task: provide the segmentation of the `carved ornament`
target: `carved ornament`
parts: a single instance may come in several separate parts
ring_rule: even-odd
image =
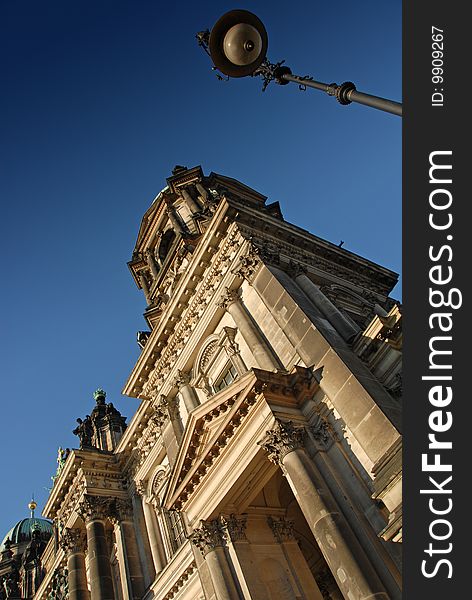
[[[285,422],[277,420],[275,428],[266,432],[266,437],[261,441],[257,443],[268,453],[268,457],[270,461],[281,466],[284,458],[287,454],[300,448],[304,447],[306,432],[305,427],[295,427],[292,421]]]

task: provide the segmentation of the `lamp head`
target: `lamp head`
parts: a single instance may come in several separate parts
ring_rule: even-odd
[[[232,10],[221,17],[215,24],[210,33],[209,42],[209,51],[214,64],[222,73],[231,77],[241,77],[252,75],[265,59],[268,45],[268,37],[264,26],[257,16],[246,10]]]

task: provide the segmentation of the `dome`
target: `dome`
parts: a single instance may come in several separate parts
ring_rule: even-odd
[[[20,520],[5,536],[0,547],[0,552],[5,550],[5,543],[9,538],[12,545],[30,541],[32,536],[32,529],[38,529],[41,533],[41,539],[46,542],[47,542],[53,533],[53,528],[52,523],[44,519],[33,517]]]

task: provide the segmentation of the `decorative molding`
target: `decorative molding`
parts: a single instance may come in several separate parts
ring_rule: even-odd
[[[181,343],[185,344],[200,320],[201,313],[209,303],[213,293],[223,279],[225,272],[225,266],[230,263],[238,245],[239,234],[236,223],[228,229],[225,241],[208,266],[206,274],[197,289],[188,289],[184,296],[185,302],[188,306],[186,311],[173,331],[169,331],[166,340],[161,336],[161,354],[156,361],[153,357],[152,373],[148,380],[137,384],[134,391],[149,397],[153,396],[153,390],[159,390],[164,380],[172,369],[179,355],[178,345]]]
[[[172,600],[176,595],[179,591],[185,584],[191,575],[196,571],[197,567],[196,563],[192,562],[183,572],[167,594],[163,598],[162,600]]]
[[[277,419],[275,428],[266,432],[266,437],[258,443],[268,454],[269,460],[277,465],[282,466],[284,457],[289,453],[303,447],[305,442],[306,432],[305,427],[295,427],[292,421],[284,422]]]

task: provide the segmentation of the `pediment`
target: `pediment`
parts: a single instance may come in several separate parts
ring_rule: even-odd
[[[164,502],[167,507],[179,508],[187,495],[198,483],[232,436],[251,406],[256,400],[256,388],[257,378],[252,370],[245,375],[238,379],[193,411],[190,415],[171,478]]]
[[[269,372],[253,368],[196,409],[190,415],[163,504],[169,509],[180,509],[189,496],[198,485],[219,455],[224,452],[226,446],[254,404],[262,398],[269,404],[292,409],[298,406],[300,399],[309,387],[313,387],[313,379],[308,369],[297,367],[295,373],[290,374]]]

